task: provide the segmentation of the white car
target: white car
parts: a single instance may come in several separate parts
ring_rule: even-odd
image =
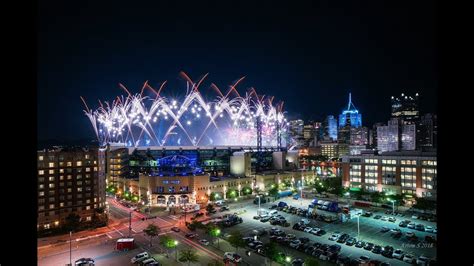
[[[397,249],[392,253],[392,257],[398,259],[402,259],[403,257],[403,251],[401,249]]]
[[[149,258],[147,259],[142,261],[141,264],[144,265],[148,265],[157,261],[153,258]]]
[[[426,226],[425,228],[425,232],[433,232],[434,228],[431,226]]]
[[[418,219],[418,215],[412,215],[412,217],[410,218],[414,219]]]
[[[311,234],[315,234],[315,235],[322,229],[320,229],[316,227],[314,228],[310,231]]]
[[[312,227],[306,227],[304,230],[304,232],[310,233],[313,229]]]
[[[409,237],[410,238],[415,236],[415,233],[413,232],[406,232],[406,237]]]
[[[416,264],[419,265],[428,265],[428,264],[430,260],[430,259],[422,255],[423,256],[418,257],[417,261],[416,259]]]
[[[82,258],[80,259],[75,261],[75,265],[78,266],[94,266],[95,264],[93,259],[89,258]]]
[[[382,216],[381,219],[382,221],[386,221],[390,218],[386,216]]]
[[[330,236],[332,237],[329,237],[329,240],[336,241],[338,238],[339,240],[340,234],[337,234],[335,233]]]
[[[319,259],[323,260],[327,260],[330,258],[326,255],[328,254],[323,253],[321,255],[320,253]]]
[[[148,253],[149,252],[144,252],[140,253],[135,256],[131,259],[131,263],[137,263],[149,258],[150,257]]]
[[[369,262],[370,261],[370,257],[366,256],[360,256],[360,258],[359,258],[362,263],[364,263],[364,264]]]
[[[302,243],[301,242],[300,240],[294,240],[292,241],[291,241],[289,245],[291,246],[289,247],[295,248]]]
[[[279,212],[276,210],[272,210],[269,212],[269,216],[270,214],[272,216],[277,214]]]
[[[225,252],[224,255],[224,260],[229,260],[233,262],[236,262],[237,263],[242,261],[242,257],[236,253],[230,252]]]
[[[202,244],[207,246],[208,244],[209,246],[209,241],[205,239],[201,239],[198,241]]]
[[[408,224],[407,227],[407,228],[414,229],[415,229],[416,224],[412,222]]]
[[[301,222],[305,225],[309,225],[310,223],[311,222],[307,219],[301,219]]]
[[[403,261],[411,264],[414,262],[415,258],[415,256],[411,254],[405,254],[403,258]]]

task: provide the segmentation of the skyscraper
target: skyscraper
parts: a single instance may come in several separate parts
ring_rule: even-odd
[[[338,132],[337,123],[337,119],[332,115],[328,115],[325,122],[325,131],[324,133],[325,137],[329,138],[329,139],[334,141],[337,140]]]
[[[437,146],[437,115],[428,113],[422,116],[421,117],[419,122],[417,126],[416,139],[417,137],[417,148],[433,148]]]
[[[388,126],[381,126],[377,127],[377,149],[381,152],[395,151],[406,150],[416,150],[416,124],[405,124],[402,119],[393,118],[388,122]]]
[[[411,124],[416,122],[419,118],[419,95],[417,92],[414,97],[406,95],[403,92],[400,97],[396,97],[392,96],[391,99],[391,117],[394,118],[402,119],[404,124]]]
[[[356,108],[352,102],[351,97],[351,93],[349,93],[349,99],[348,104],[346,109],[342,111],[342,112],[339,116],[339,128],[346,126],[354,127],[358,127],[362,126],[362,116]]]

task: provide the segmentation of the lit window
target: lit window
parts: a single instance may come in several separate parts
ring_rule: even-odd
[[[56,206],[54,204],[50,204],[49,207],[51,209],[52,209]]]
[[[72,162],[67,162],[67,166],[69,167],[72,166]]]
[[[90,158],[89,154],[86,154],[85,157],[85,159],[89,159]]]
[[[80,187],[78,187],[77,190],[78,192],[82,192],[82,188]]]
[[[82,166],[82,161],[77,161],[76,164],[78,166]]]
[[[40,175],[44,175],[44,170],[39,170],[38,173]]]
[[[55,221],[54,224],[56,226],[60,225],[59,224],[59,221]]]
[[[44,157],[42,156],[40,156],[38,157],[39,161],[43,161],[44,159]]]
[[[52,168],[50,171],[49,169],[49,174],[54,174],[54,170]]]
[[[62,174],[60,177],[60,180],[64,180],[64,176]]]
[[[72,191],[72,188],[68,188],[67,191],[69,193],[73,192]]]
[[[86,206],[86,210],[90,210],[90,206]]]
[[[59,173],[64,173],[64,169],[59,169]]]
[[[39,196],[44,196],[44,191],[40,191],[39,194]]]
[[[91,216],[89,216],[87,217],[86,218],[87,221],[91,221]]]
[[[54,162],[50,162],[49,165],[50,168],[54,167]]]
[[[64,202],[61,202],[60,205],[60,207],[64,207]]]
[[[50,224],[44,224],[44,229],[50,229]]]
[[[42,185],[41,183],[39,186],[39,189],[43,189],[44,187],[43,183]]]
[[[90,168],[86,168],[86,172],[90,172]]]
[[[49,181],[54,181],[54,176],[50,176],[49,179]]]
[[[49,184],[49,188],[54,188],[55,185],[53,184]]]

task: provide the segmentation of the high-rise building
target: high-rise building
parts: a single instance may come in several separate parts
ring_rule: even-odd
[[[396,97],[392,96],[391,99],[391,118],[397,118],[402,120],[404,124],[408,124],[415,123],[419,118],[419,94],[417,93],[413,96],[409,96],[402,93],[400,97]]]
[[[375,123],[369,131],[369,147],[372,148],[376,148],[377,146],[377,129],[379,126],[383,126],[384,124],[380,122],[376,123]]]
[[[388,126],[381,126],[377,127],[377,148],[380,152],[384,152],[406,150],[416,150],[416,124],[405,124],[403,120],[395,118],[393,118],[388,122]]]
[[[434,114],[426,114],[421,116],[420,120],[417,126],[417,130],[416,134],[417,140],[417,148],[432,148],[437,146],[437,116]]]
[[[369,131],[367,127],[360,127],[354,128],[354,127],[350,129],[350,141],[351,145],[368,145],[369,143],[368,133]]]
[[[92,222],[96,219],[102,219],[101,222],[106,222],[106,214],[103,210],[95,212],[98,209],[105,208],[106,197],[105,196],[105,179],[103,175],[99,175],[98,162],[98,157],[99,153],[97,149],[73,148],[55,148],[48,150],[41,150],[37,152],[38,186],[38,231],[59,228],[65,225],[68,216],[73,213],[79,216],[81,222]]]
[[[337,140],[338,132],[337,124],[337,120],[333,115],[329,115],[326,119],[324,124],[324,135],[326,140],[333,140],[333,141]]]
[[[297,147],[303,147],[304,145],[304,138],[303,133],[304,125],[304,121],[300,119],[296,119],[298,120],[293,120],[289,121],[289,134],[291,138],[293,141],[293,145]]]
[[[314,123],[310,123],[306,125],[304,125],[303,132],[304,146],[307,147],[315,147],[317,144],[317,140],[316,129]]]
[[[339,116],[339,128],[346,127],[344,126],[354,127],[358,127],[362,126],[362,116],[356,108],[352,102],[351,97],[351,93],[349,93],[349,99],[348,103],[347,108],[343,110],[341,114]]]

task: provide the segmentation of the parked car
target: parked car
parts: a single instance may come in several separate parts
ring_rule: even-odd
[[[424,225],[422,224],[417,224],[415,227],[416,230],[421,231],[425,231]]]
[[[378,245],[375,245],[372,250],[372,252],[376,254],[380,254],[382,251],[382,247]]]
[[[201,239],[198,241],[202,244],[207,246],[208,244],[209,246],[209,241],[205,239]]]
[[[225,252],[224,255],[224,261],[232,261],[230,262],[238,263],[242,261],[242,257],[236,253],[232,252]]]
[[[369,243],[368,241],[364,247],[364,249],[369,251],[373,249],[374,245],[373,243]]]
[[[392,256],[394,258],[402,260],[400,259],[402,259],[404,254],[402,250],[401,249],[397,249],[393,251]]]
[[[146,259],[141,262],[141,265],[150,265],[154,264],[155,265],[160,265],[155,263],[157,263],[157,261],[152,257],[147,259]]]
[[[132,263],[137,263],[149,258],[150,256],[148,252],[143,252],[136,255],[137,256],[132,257],[131,262]]]
[[[318,236],[322,236],[322,235],[326,234],[326,231],[322,229],[318,231],[316,235]]]
[[[416,264],[419,265],[428,265],[430,261],[430,259],[422,255],[423,256],[419,256],[416,261]]]
[[[403,261],[408,263],[413,264],[415,261],[415,256],[412,254],[405,254],[403,257]]]
[[[376,219],[380,219],[383,217],[380,215],[376,215],[372,218]]]
[[[372,216],[372,212],[364,212],[362,215],[362,216],[367,217],[368,217]]]
[[[357,241],[355,245],[355,247],[359,248],[363,248],[365,246],[365,242],[363,241]]]
[[[381,228],[381,232],[384,233],[389,231],[390,229],[388,227],[384,226]]]
[[[388,220],[390,222],[395,222],[396,220],[397,219],[393,217],[389,217]]]
[[[91,258],[80,258],[80,259],[75,261],[75,265],[78,266],[94,266],[95,264],[94,260]]]
[[[335,241],[339,239],[340,235],[341,234],[335,233],[333,233],[328,239],[332,241]]]
[[[356,240],[354,237],[350,237],[349,240],[348,238],[345,244],[349,246],[351,246],[355,244]]]
[[[294,240],[290,242],[290,247],[294,248],[298,247],[301,243],[301,241],[299,240]]]
[[[433,232],[434,228],[431,226],[427,226],[424,228],[425,232]]]
[[[383,221],[387,221],[388,219],[388,217],[386,216],[382,216],[381,219]]]
[[[415,229],[416,224],[412,222],[410,222],[407,226],[407,228],[414,229]]]
[[[394,248],[390,246],[385,246],[383,249],[381,254],[386,257],[391,258],[392,256],[392,255]]]
[[[180,228],[176,227],[172,227],[171,230],[172,231],[176,232],[180,232]]]

